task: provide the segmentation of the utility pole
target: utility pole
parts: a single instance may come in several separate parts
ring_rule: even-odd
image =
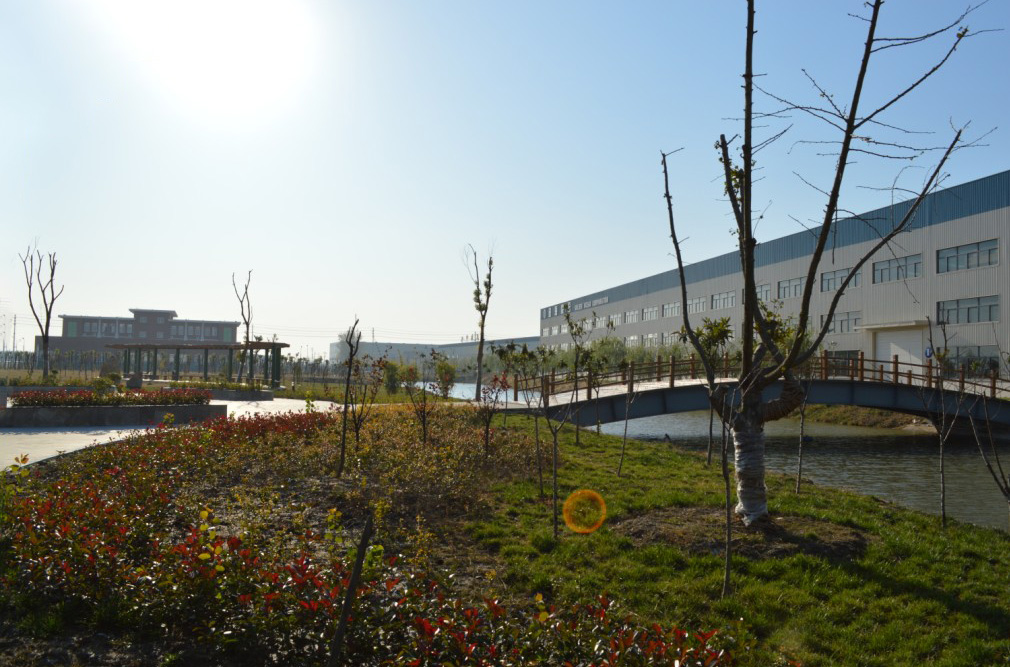
[[[13,321],[12,349],[12,351],[16,352],[16,314],[14,314]]]

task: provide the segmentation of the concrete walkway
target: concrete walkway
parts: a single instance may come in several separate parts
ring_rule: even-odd
[[[27,453],[29,463],[90,446],[115,441],[145,428],[131,429],[121,429],[74,427],[59,428],[0,428],[0,468],[5,468],[14,463],[14,458]],[[278,413],[305,410],[305,401],[293,399],[276,399],[272,401],[212,401],[212,404],[227,404],[229,416],[239,416],[263,413]],[[317,403],[317,409],[322,410],[328,407],[326,403]]]

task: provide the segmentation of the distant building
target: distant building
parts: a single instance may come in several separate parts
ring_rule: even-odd
[[[62,322],[62,334],[50,336],[50,353],[73,358],[92,351],[103,359],[113,356],[119,356],[117,352],[107,349],[106,345],[116,343],[155,343],[169,349],[173,344],[216,343],[235,343],[240,322],[230,321],[177,319],[177,313],[173,310],[143,309],[129,309],[133,317],[116,317],[89,315],[58,315]],[[42,336],[35,336],[35,351],[42,352]]]

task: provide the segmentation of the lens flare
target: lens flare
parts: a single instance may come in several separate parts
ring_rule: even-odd
[[[587,489],[582,489],[574,492],[565,500],[562,511],[565,524],[574,532],[584,534],[591,533],[600,528],[606,516],[606,505],[601,495],[594,491]]]

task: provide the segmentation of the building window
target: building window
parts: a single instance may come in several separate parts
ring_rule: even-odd
[[[139,316],[138,317],[138,321],[143,324],[147,324],[147,316],[141,315]]]
[[[639,310],[633,310],[625,312],[624,317],[626,324],[631,324],[639,322]]]
[[[668,346],[679,342],[679,334],[676,332],[664,332],[661,337],[661,341],[664,346]]]
[[[704,312],[706,308],[707,301],[707,297],[699,297],[687,300],[687,312],[690,314]]]
[[[648,321],[655,320],[659,318],[659,306],[655,306],[651,307],[645,308],[644,307],[642,315],[642,321]]]
[[[714,310],[732,307],[736,305],[735,291],[728,291],[721,293],[713,294],[711,297],[711,309]]]
[[[552,327],[550,329],[550,335],[559,335],[559,325],[556,325]]]
[[[569,328],[567,322],[564,322],[560,324],[560,333],[563,334],[568,334],[569,332]]]
[[[984,345],[982,346],[957,346],[949,348],[950,355],[949,359],[957,367],[964,366],[969,375],[975,375],[988,374],[993,371],[999,372],[1001,356],[998,346],[992,345]]]
[[[142,330],[142,331],[139,332],[139,337],[142,338],[146,338],[147,336],[147,331]]]
[[[999,308],[999,295],[962,299],[937,302],[937,318],[939,323],[946,324],[957,324],[998,321],[1000,317]]]
[[[664,304],[662,307],[662,317],[666,318],[668,317],[681,316],[681,302],[674,302],[672,303]]]
[[[640,340],[638,335],[632,335],[624,338],[627,347],[638,347],[640,344]]]
[[[943,249],[937,251],[937,272],[942,273],[986,266],[997,265],[999,261],[998,239],[990,240]]]
[[[651,333],[645,335],[643,339],[644,347],[649,348],[655,348],[659,346],[659,333]]]
[[[161,331],[157,331],[156,333],[156,337],[159,339],[163,339],[164,337],[164,333]]]
[[[622,322],[622,315],[623,314],[619,313],[609,315],[609,322],[610,326],[615,327],[620,326]]]
[[[921,254],[916,254],[899,258],[895,258],[873,263],[873,283],[882,283],[918,277],[921,275]]]
[[[550,335],[550,331],[548,327],[544,327],[542,330],[542,337],[546,337]]]
[[[820,292],[830,292],[839,289],[851,270],[851,268],[834,271],[821,273],[820,288]],[[860,281],[860,272],[856,272],[849,284],[849,287],[859,287]]]
[[[852,333],[861,323],[861,311],[839,312],[836,311],[831,321],[827,327],[827,333],[841,334],[844,333]],[[825,325],[826,316],[821,315],[821,325]]]
[[[771,299],[771,293],[770,284],[761,284],[756,286],[756,295],[759,302],[763,302],[768,303]]]
[[[787,299],[801,296],[803,291],[805,279],[801,277],[779,281],[777,287],[777,299]]]

